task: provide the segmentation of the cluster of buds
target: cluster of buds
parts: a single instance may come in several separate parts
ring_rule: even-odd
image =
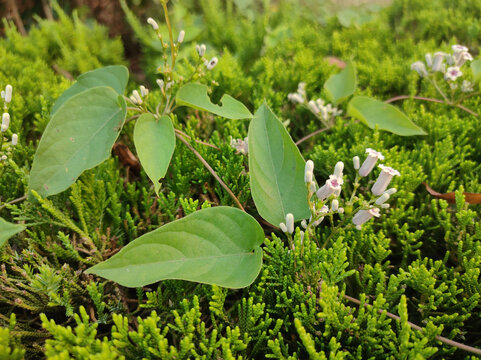
[[[248,151],[248,138],[246,137],[243,139],[235,139],[231,138],[230,142],[230,146],[235,149],[237,150],[237,154],[247,155]]]
[[[0,135],[0,161],[5,161],[10,153],[11,149],[9,145],[4,149],[4,145],[5,139],[4,135],[9,128],[11,119],[10,115],[8,112],[8,106],[12,99],[12,95],[13,89],[11,85],[7,85],[5,89],[1,91],[1,96],[4,101],[4,111],[2,115],[2,120],[0,130],[1,134]],[[18,141],[18,135],[14,133],[11,137],[11,145],[13,146],[17,145]]]
[[[411,64],[411,69],[417,72],[422,77],[427,77],[431,73],[439,72],[444,74],[444,79],[450,83],[450,86],[453,90],[457,88],[457,85],[452,83],[463,75],[461,68],[467,61],[471,61],[474,60],[467,47],[460,45],[452,45],[452,54],[441,52],[437,52],[433,55],[429,53],[425,55],[425,63],[421,61],[417,61]],[[472,86],[470,82],[464,79],[461,91],[466,92],[472,91]]]
[[[134,105],[142,105],[143,101],[144,98],[148,96],[149,92],[149,91],[145,86],[141,85],[139,89],[140,90],[140,94],[138,90],[133,90],[132,94],[129,98]]]
[[[206,45],[204,44],[199,44],[201,45],[196,45],[196,50],[199,57],[204,64],[207,69],[208,70],[212,70],[218,63],[218,58],[214,57],[209,60],[205,58],[204,57],[206,50]]]
[[[319,119],[327,126],[325,127],[330,127],[335,117],[342,114],[342,110],[335,107],[331,104],[325,104],[324,100],[320,99],[314,100],[307,100],[305,88],[306,83],[302,82],[298,84],[297,92],[288,94],[288,100],[296,104],[300,104],[305,106]]]
[[[357,171],[352,194],[349,200],[345,200],[340,197],[344,180],[344,162],[337,162],[332,173],[319,188],[314,176],[314,163],[310,160],[306,161],[304,178],[308,192],[308,202],[311,213],[311,217],[300,222],[305,231],[311,232],[328,216],[333,222],[333,217],[336,213],[342,219],[350,219],[346,216],[353,214],[351,222],[358,230],[365,223],[374,217],[380,217],[382,209],[389,209],[388,199],[396,192],[395,188],[387,189],[394,176],[400,176],[399,172],[390,167],[381,164],[377,166],[382,170],[370,189],[370,193],[362,198],[370,200],[361,200],[355,196],[360,185],[358,180],[369,175],[379,161],[384,159],[382,154],[372,149],[366,149],[367,157],[361,164],[359,156],[353,157],[353,167]],[[279,224],[281,230],[288,234],[292,234],[294,230],[294,219],[292,214],[287,214],[285,223]],[[358,204],[357,208],[353,209],[353,204]],[[347,213],[344,208],[350,209]]]

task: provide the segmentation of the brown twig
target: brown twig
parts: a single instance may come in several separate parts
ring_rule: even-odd
[[[466,112],[478,118],[478,114],[460,104],[455,104],[447,103],[443,100],[439,99],[429,98],[418,96],[401,95],[389,99],[385,101],[385,103],[389,103],[401,100],[409,99],[413,99],[427,101],[444,104],[457,107]]]
[[[63,76],[69,80],[72,81],[74,80],[74,78],[67,70],[60,68],[56,63],[52,64],[52,68],[59,74]]]
[[[481,349],[480,349],[460,343],[441,336],[435,335],[435,339],[442,342],[446,344],[457,348],[463,350],[476,354],[481,355]],[[399,316],[383,310],[379,309],[378,311],[380,314],[385,313],[389,317],[397,321],[401,320]],[[358,305],[361,305],[361,302],[357,299],[354,298],[347,295],[343,295],[344,298],[349,301]],[[408,321],[408,325],[412,328],[419,331],[423,331],[423,328]],[[364,303],[363,305],[366,307],[372,307],[372,305]]]
[[[214,170],[207,162],[202,156],[199,152],[198,153],[186,139],[180,134],[176,132],[176,134],[177,138],[187,146],[196,156],[208,170],[220,184],[228,193],[240,209],[245,212],[244,208],[238,199],[235,195],[230,189],[223,181]]]
[[[306,140],[307,140],[312,137],[316,135],[325,131],[329,130],[329,128],[322,128],[317,130],[312,133],[305,136],[296,142],[295,144],[298,145]]]
[[[8,203],[8,205],[17,203],[22,201],[26,199],[28,197],[25,195],[21,197],[10,201],[8,202],[7,202],[1,206],[0,205],[0,209],[3,209]]]
[[[48,0],[42,0],[42,4],[45,15],[48,20],[53,21],[54,19],[52,11],[47,1]]]
[[[10,12],[11,10],[12,17],[19,31],[22,36],[26,36],[27,32],[24,26],[23,22],[19,13],[18,8],[16,4],[16,0],[8,0],[8,5]]]
[[[219,150],[221,149],[212,144],[207,143],[199,140],[194,139],[195,142],[209,147],[213,148],[217,150]],[[192,138],[190,136],[181,131],[177,129],[175,129],[175,132],[180,135],[181,135],[185,138],[188,138],[190,141]]]

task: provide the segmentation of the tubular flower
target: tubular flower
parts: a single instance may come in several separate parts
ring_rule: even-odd
[[[371,191],[373,194],[377,196],[382,194],[386,189],[393,177],[394,176],[400,176],[400,173],[396,170],[390,167],[382,165],[378,165],[382,170],[378,178],[373,186],[372,185]]]
[[[368,175],[371,172],[378,160],[384,160],[384,156],[381,153],[374,150],[370,148],[366,148],[366,152],[368,156],[364,161],[359,170],[359,175],[363,177]]]

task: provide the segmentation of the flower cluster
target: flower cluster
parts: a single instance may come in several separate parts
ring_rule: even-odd
[[[433,54],[433,55],[429,53],[425,55],[425,62],[417,61],[411,64],[411,69],[417,72],[422,77],[428,77],[438,72],[444,74],[444,78],[449,84],[452,90],[457,89],[457,84],[453,83],[464,75],[460,68],[468,61],[474,60],[467,47],[460,45],[452,45],[452,54],[445,53],[440,51]],[[461,92],[468,92],[472,91],[472,85],[468,80],[463,80],[463,83],[461,87]]]
[[[11,152],[11,147],[7,144],[6,148],[4,145],[6,139],[4,135],[9,128],[11,119],[10,115],[8,111],[8,107],[12,99],[12,95],[13,89],[11,85],[7,85],[5,89],[1,91],[1,97],[4,101],[4,111],[2,115],[2,121],[0,129],[1,134],[0,137],[0,161],[6,161]],[[11,145],[13,146],[17,145],[18,141],[18,135],[14,133],[11,136]]]
[[[343,223],[350,219],[356,229],[361,229],[362,225],[374,217],[379,217],[382,209],[389,209],[388,199],[396,192],[395,188],[387,189],[393,177],[401,175],[398,171],[382,164],[377,165],[381,170],[379,176],[370,189],[370,194],[366,194],[363,198],[368,200],[361,200],[355,195],[360,185],[358,181],[371,173],[379,160],[384,160],[384,156],[378,151],[368,148],[366,152],[367,156],[361,165],[359,156],[353,157],[353,166],[357,171],[353,191],[348,201],[341,198],[342,187],[344,183],[344,162],[337,162],[332,173],[322,185],[318,186],[314,176],[314,163],[310,160],[306,161],[304,178],[308,191],[308,202],[311,213],[310,219],[301,220],[301,226],[310,233],[326,218],[330,218],[332,223],[334,214],[338,214]],[[279,225],[282,231],[290,235],[294,232],[294,218],[292,214],[287,214],[285,222]],[[349,214],[344,210],[349,208]],[[305,234],[301,230],[301,237]],[[354,205],[358,205],[354,210]]]
[[[237,150],[237,152],[238,154],[247,155],[248,151],[248,138],[246,137],[243,139],[235,139],[231,138],[230,142],[230,146]]]
[[[325,127],[330,127],[335,117],[341,115],[342,111],[335,107],[331,104],[325,104],[324,100],[320,99],[313,100],[308,100],[306,96],[305,85],[306,83],[302,82],[298,84],[298,88],[296,93],[288,93],[288,100],[296,104],[300,104],[305,106],[319,119],[327,126]]]

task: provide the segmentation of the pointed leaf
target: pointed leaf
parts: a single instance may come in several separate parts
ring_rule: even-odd
[[[267,221],[276,226],[285,221],[286,213],[292,213],[296,221],[309,217],[310,213],[307,201],[307,190],[304,181],[304,175],[305,163],[296,145],[283,125],[265,104],[259,108],[250,124],[248,134],[250,180],[252,196],[260,215]]]
[[[24,230],[25,228],[24,226],[17,224],[13,224],[6,221],[2,218],[0,218],[0,247],[2,247],[9,238],[18,233]]]
[[[55,113],[68,99],[77,94],[91,88],[101,86],[111,86],[119,95],[123,94],[128,81],[129,74],[126,66],[116,65],[96,69],[85,73],[78,77],[76,82],[59,97],[53,106],[51,112],[52,117]]]
[[[155,191],[157,194],[161,186],[159,180],[164,177],[168,168],[173,153],[175,148],[175,134],[171,119],[165,115],[158,120],[151,114],[143,114],[137,119],[134,130],[134,143],[142,166],[154,185]]]
[[[347,114],[363,121],[373,130],[377,125],[379,129],[388,131],[395,134],[403,136],[422,135],[426,135],[426,132],[415,124],[402,112],[397,108],[393,106],[371,98],[362,96],[359,96],[352,98],[348,105]]]
[[[423,182],[428,193],[434,197],[439,199],[443,199],[450,203],[455,203],[456,201],[456,192],[442,193],[437,192],[430,187],[426,182]],[[470,204],[481,204],[481,193],[475,193],[463,192],[464,198],[465,196],[465,201]]]
[[[69,187],[83,171],[91,168],[99,164],[109,157],[111,149],[121,130],[126,114],[126,103],[111,87],[96,87],[85,91],[73,96],[53,115],[42,136],[35,154],[29,180],[29,189],[34,190],[44,197],[61,192]]]
[[[211,113],[230,119],[249,119],[253,116],[247,108],[243,104],[225,93],[220,100],[221,106],[212,103],[208,95],[208,86],[196,83],[188,83],[179,89],[176,96],[176,104],[187,106],[197,109],[211,112]]]
[[[181,219],[165,225],[132,241],[118,253],[106,261],[96,265],[86,271],[129,287],[141,287],[164,279],[177,279],[217,285],[230,288],[239,288],[248,286],[254,281],[260,271],[262,263],[262,251],[260,247],[264,240],[263,230],[254,218],[239,209],[221,206],[198,211]]]
[[[324,84],[324,88],[329,99],[331,101],[335,104],[338,104],[349,96],[353,94],[356,88],[356,75],[354,66],[351,61],[348,61],[344,69],[339,73],[331,76]]]
[[[477,83],[481,81],[481,59],[474,60],[476,61],[471,62],[471,70],[472,68],[474,82]]]

